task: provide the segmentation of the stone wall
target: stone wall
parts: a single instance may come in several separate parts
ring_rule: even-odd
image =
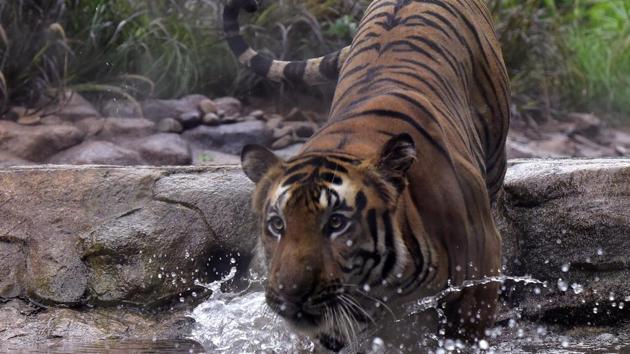
[[[242,268],[246,268],[257,234],[249,204],[251,184],[235,165],[198,168],[180,168],[43,166],[0,170],[0,296],[6,298],[22,296],[47,304],[92,305],[103,303],[141,305],[159,304],[200,289],[193,284],[194,280],[211,281],[231,266],[230,259],[234,258]]]
[[[0,314],[21,313],[22,328],[12,320],[0,321],[0,340],[28,335],[33,342],[41,339],[37,333],[55,331],[50,325],[80,317],[84,327],[93,329],[93,340],[110,334],[98,324],[105,318],[114,318],[135,333],[174,337],[185,335],[188,322],[181,312],[170,312],[142,321],[159,332],[149,332],[137,326],[136,315],[117,311],[113,305],[154,308],[158,305],[178,303],[181,298],[189,305],[203,298],[203,289],[195,286],[193,281],[209,282],[236,263],[242,272],[249,263],[258,233],[249,204],[252,185],[236,166],[182,167],[40,166],[0,169]],[[596,160],[513,160],[507,173],[504,193],[500,196],[495,211],[497,222],[503,236],[505,274],[530,275],[546,284],[521,287],[508,281],[504,297],[512,314],[516,311],[528,318],[577,323],[610,323],[627,317],[630,300],[630,159],[600,159]],[[51,308],[41,312],[41,305],[69,305],[81,311]],[[79,333],[64,334],[70,339]]]

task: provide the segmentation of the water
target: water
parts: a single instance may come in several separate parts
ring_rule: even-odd
[[[283,321],[267,308],[260,279],[254,279],[248,289],[239,293],[226,293],[221,291],[221,284],[234,277],[235,269],[225,279],[204,286],[214,291],[212,297],[196,308],[190,316],[197,322],[190,338],[202,344],[207,352],[228,354],[245,353],[320,353],[327,352],[316,343],[305,337],[293,334]],[[421,335],[403,319],[385,319],[383,325],[403,337],[414,339],[416,343],[411,345],[407,342],[393,343],[374,335],[361,338],[358,348],[365,353],[474,353],[615,353],[630,352],[630,331],[613,334],[605,332],[599,334],[590,330],[583,333],[574,331],[568,333],[565,328],[548,326],[511,319],[507,325],[497,327],[490,331],[488,338],[473,345],[467,345],[458,341],[444,340],[431,335]],[[464,282],[461,286],[452,286],[433,296],[424,298],[407,306],[409,317],[428,310],[437,310],[437,305],[440,299],[454,292],[458,292],[468,287],[495,282],[511,282],[534,286],[539,289],[548,285],[529,277],[514,277],[500,276]],[[426,343],[430,343],[432,349],[427,349]]]

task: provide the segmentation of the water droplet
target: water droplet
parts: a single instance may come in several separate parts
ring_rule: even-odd
[[[517,323],[514,319],[510,319],[508,322],[508,326],[511,328],[512,328],[516,327]]]
[[[571,286],[572,289],[575,294],[579,294],[583,292],[583,286],[577,283],[572,283]]]
[[[619,309],[623,309],[625,307],[625,303],[623,302],[619,302],[618,307]]]
[[[538,327],[537,328],[536,333],[541,336],[545,336],[547,333],[547,331],[545,327],[541,326],[540,326]]]
[[[180,297],[179,300],[181,303],[185,302],[185,298],[184,297]]]
[[[562,242],[561,239],[557,239],[556,242],[559,246]]]
[[[566,272],[565,273],[569,271],[570,267],[570,264],[566,263],[568,264],[563,264],[561,267],[562,272]]]
[[[236,264],[236,259],[235,258],[231,258],[230,261],[231,264]]]
[[[559,290],[564,292],[568,290],[568,286],[566,282],[564,280],[560,279],[558,279],[557,285]]]
[[[597,255],[599,256],[603,256],[604,254],[604,252],[602,248],[598,248],[597,251]]]
[[[487,350],[489,347],[489,343],[485,340],[483,339],[479,341],[478,345],[481,350]]]
[[[564,339],[562,339],[561,344],[562,347],[566,348],[570,345],[569,344],[568,340]]]
[[[347,246],[349,247],[353,246],[353,241],[351,240],[347,240],[346,243]]]
[[[372,351],[376,353],[377,353],[385,349],[385,345],[384,341],[380,338],[379,337],[375,337],[372,342]]]
[[[451,351],[455,350],[455,343],[454,341],[450,339],[446,339],[444,343],[444,349],[448,350],[446,351]]]
[[[462,270],[461,266],[457,265],[455,268],[456,271],[459,272]]]
[[[162,273],[159,273],[158,276],[159,279],[163,278],[162,277]]]
[[[196,292],[192,292],[192,294],[191,295],[196,298],[197,297],[197,293]]]
[[[612,291],[609,295],[609,301],[615,301],[615,295]]]
[[[523,338],[524,336],[524,330],[521,328],[520,327],[517,331],[517,337],[519,338]]]
[[[365,292],[369,292],[371,289],[369,285],[370,284],[365,284],[363,285],[363,289]]]
[[[539,287],[535,287],[533,290],[534,294],[539,295],[541,293],[541,289]]]
[[[593,307],[593,313],[596,314],[598,313],[598,308],[597,307]]]

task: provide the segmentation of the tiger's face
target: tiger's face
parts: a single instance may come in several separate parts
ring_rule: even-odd
[[[261,217],[261,239],[268,266],[268,279],[266,287],[266,299],[269,307],[298,330],[336,341],[340,337],[350,337],[350,331],[357,331],[369,323],[382,300],[378,293],[380,288],[397,282],[408,258],[395,221],[397,201],[407,184],[406,172],[415,158],[416,152],[411,136],[404,134],[390,139],[378,156],[366,161],[344,154],[304,154],[285,162],[263,147],[247,146],[241,155],[244,172],[257,184],[254,199],[254,207]]]

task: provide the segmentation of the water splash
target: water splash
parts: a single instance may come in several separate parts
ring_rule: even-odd
[[[411,316],[430,309],[436,309],[440,314],[439,307],[439,301],[451,294],[460,292],[467,288],[475,286],[484,285],[496,282],[502,284],[507,281],[511,281],[525,285],[532,285],[530,284],[542,285],[545,283],[530,276],[525,276],[519,277],[502,275],[500,276],[486,277],[481,279],[469,280],[464,281],[461,285],[455,286],[450,286],[434,295],[425,297],[413,303],[406,306],[407,313]]]
[[[210,298],[193,310],[190,316],[196,323],[190,338],[202,344],[208,352],[230,354],[272,352],[278,353],[293,352],[313,352],[315,344],[308,339],[297,336],[279,319],[266,306],[264,293],[261,288],[261,281],[257,279],[250,279],[250,288],[238,293],[229,293],[221,291],[221,285],[234,278],[237,269],[233,266],[228,275],[217,281],[207,284],[196,282],[196,285],[202,286],[212,291]]]

